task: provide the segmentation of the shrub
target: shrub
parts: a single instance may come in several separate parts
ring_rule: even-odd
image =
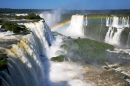
[[[3,21],[4,20],[0,19],[0,23],[3,23]]]
[[[69,36],[66,38],[71,39],[71,37]]]
[[[4,68],[6,66],[6,62],[7,62],[6,56],[0,54],[0,70]]]
[[[64,44],[59,47],[62,48],[66,50],[69,49],[68,45]]]
[[[41,17],[40,16],[35,14],[36,13],[30,13],[29,15],[28,13],[27,19],[41,19]]]
[[[27,32],[29,32],[24,25],[19,25],[16,23],[10,21],[6,21],[4,24],[3,23],[1,28],[5,28],[6,30],[13,31],[15,33],[20,33],[20,31]]]
[[[65,61],[64,60],[64,56],[63,55],[59,55],[61,56],[53,57],[51,59],[52,61],[61,62]]]
[[[121,43],[124,45],[128,44],[127,43],[130,30],[129,28],[125,28],[121,35]]]
[[[18,28],[17,30],[18,26],[16,23],[9,21],[7,21],[7,22],[3,24],[1,28],[5,28],[7,30],[12,31],[16,33],[18,32]]]
[[[69,58],[73,61],[80,61],[78,60],[82,61],[86,61],[87,63],[94,62],[95,62],[95,61],[100,63],[107,60],[107,51],[106,51],[107,49],[112,50],[114,50],[114,46],[108,44],[103,42],[93,40],[84,38],[80,38],[76,39],[72,39],[71,42],[69,38],[68,44],[67,42],[65,46],[65,44],[61,46],[63,48],[67,50],[67,57],[71,57]],[[69,48],[65,48],[68,46],[69,46]],[[72,42],[74,43],[71,43]]]

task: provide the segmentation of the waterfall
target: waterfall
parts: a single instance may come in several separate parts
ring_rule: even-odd
[[[120,29],[117,29],[117,33],[116,31],[114,35],[112,38],[112,44],[120,45],[120,40],[121,34],[124,29],[124,28]]]
[[[82,15],[73,15],[71,19],[71,22],[69,28],[68,26],[68,31],[69,31],[73,34],[75,34],[79,36],[83,36],[84,35],[83,32],[84,34],[83,30],[83,26],[84,22],[83,23],[84,19],[84,16]]]
[[[52,34],[51,30],[47,24],[45,22],[44,24],[44,29],[45,27],[44,34],[45,32],[45,37],[49,45],[50,47],[55,38],[54,37]]]
[[[28,28],[40,38],[43,38],[41,37],[45,36],[45,38],[49,45],[51,45],[54,40],[54,36],[53,36],[49,27],[45,22],[43,25],[43,20],[39,21],[39,23],[35,23],[35,26],[32,22],[32,24],[26,24],[24,25]],[[42,29],[40,28],[44,28],[44,30]],[[43,31],[44,31],[44,32],[43,33]]]
[[[74,38],[80,37],[84,37],[84,26],[88,25],[87,24],[87,16],[81,15],[77,15],[79,14],[75,15],[72,15],[70,24],[68,28],[66,28],[59,32],[60,33],[64,34],[64,35],[73,37]]]
[[[116,45],[120,45],[120,39],[122,32],[125,28],[125,27],[129,27],[129,21],[128,23],[129,17],[127,18],[124,17],[120,18],[116,16],[111,17],[109,18],[110,17],[106,18],[106,26],[109,27],[107,34],[106,32],[105,41],[107,43]],[[116,28],[117,31],[116,32],[114,31]]]
[[[2,80],[2,86],[49,86],[50,83],[49,78],[49,61],[46,55],[47,50],[49,46],[48,45],[49,42],[51,44],[54,39],[53,35],[49,32],[51,30],[47,30],[50,28],[42,21],[38,21],[40,22],[30,23],[23,24],[28,28],[28,29],[32,31],[31,34],[26,35],[22,37],[21,41],[14,45],[12,45],[12,48],[6,50],[6,52],[5,52],[9,58],[8,57],[8,62],[7,62],[9,73],[5,70],[6,71],[2,71],[2,76],[0,76],[0,77]]]
[[[105,42],[110,43],[111,42],[114,30],[114,28],[110,27],[109,28],[105,38]]]

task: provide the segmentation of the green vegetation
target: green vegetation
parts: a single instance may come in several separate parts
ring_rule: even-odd
[[[0,14],[5,13],[36,13],[46,11],[50,11],[52,10],[46,9],[16,9],[4,8],[0,8]]]
[[[71,37],[69,36],[66,38],[71,39]]]
[[[64,56],[63,55],[59,55],[61,56],[53,57],[51,59],[52,61],[61,62],[65,61],[64,60]]]
[[[5,56],[1,54],[0,55],[0,70],[4,68],[6,66],[6,62],[7,62],[6,56]]]
[[[125,16],[129,16],[130,12],[130,10],[125,9],[127,10],[123,9],[125,10],[111,10],[109,13],[109,15],[114,15]]]
[[[1,28],[5,28],[6,30],[13,31],[15,33],[20,33],[20,31],[27,32],[29,32],[24,25],[19,25],[16,23],[10,21],[6,21],[4,24],[3,23]]]
[[[3,23],[4,20],[2,19],[0,19],[0,23]]]
[[[90,14],[86,16],[89,18],[103,18],[109,16],[106,14]]]
[[[4,18],[2,19],[6,18],[10,18],[23,19],[42,19],[40,16],[34,13],[29,13],[29,14],[24,16],[20,15],[22,16],[17,16],[14,14],[0,14],[0,18]]]
[[[29,13],[31,14],[28,14],[27,19],[41,19],[41,17],[40,16],[33,13]]]
[[[43,19],[38,15],[35,14],[35,13],[31,13],[26,16],[16,16],[17,19]]]
[[[88,63],[95,62],[95,61],[100,63],[105,61],[107,60],[106,55],[107,57],[107,53],[106,51],[107,49],[112,50],[114,50],[114,46],[110,45],[106,43],[93,40],[84,38],[80,38],[76,39],[73,39],[66,41],[66,44],[64,44],[60,47],[62,48],[66,50],[67,50],[67,57],[71,57],[69,58],[74,61],[78,61],[80,60],[84,61]]]
[[[130,28],[125,28],[123,32],[122,31],[121,39],[121,43],[124,45],[128,44],[127,43],[128,37],[130,30]]]
[[[64,44],[60,46],[62,48],[66,50],[69,49],[68,45]]]
[[[16,17],[15,14],[0,14],[0,18],[4,18],[2,19],[7,18],[15,18]]]

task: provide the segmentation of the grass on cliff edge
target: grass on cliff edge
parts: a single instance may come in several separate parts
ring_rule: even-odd
[[[52,61],[59,62],[63,62],[64,60],[64,55],[58,55],[60,56],[52,57],[51,59]]]
[[[76,61],[83,60],[81,61],[86,61],[87,63],[96,62],[94,61],[99,62],[100,62],[100,63],[105,61],[107,56],[107,51],[106,51],[107,49],[112,50],[114,50],[114,46],[108,44],[103,42],[98,41],[85,38],[80,38],[76,39],[68,38],[69,39],[65,41],[65,44],[61,45],[62,46],[60,47],[64,49],[68,51],[67,52],[66,56],[70,58],[71,60]]]
[[[5,21],[7,22],[3,23],[1,28],[5,28],[6,30],[13,31],[15,33],[20,33],[21,31],[24,32],[29,32],[25,26],[23,25],[18,25],[17,23],[10,21]]]

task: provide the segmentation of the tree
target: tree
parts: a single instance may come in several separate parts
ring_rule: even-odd
[[[41,17],[40,16],[35,14],[36,13],[30,13],[30,15],[29,13],[27,17],[26,15],[26,19],[41,19]]]
[[[6,30],[13,31],[15,33],[20,33],[20,31],[27,32],[29,32],[24,25],[19,25],[16,23],[10,21],[6,21],[2,26],[1,28],[5,28]]]

